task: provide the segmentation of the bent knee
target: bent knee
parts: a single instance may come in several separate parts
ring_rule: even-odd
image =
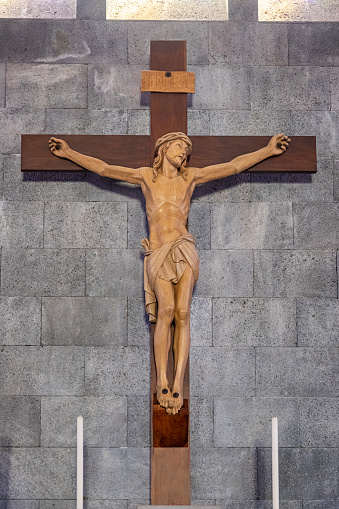
[[[169,306],[159,307],[158,312],[158,318],[161,318],[169,321],[173,321],[174,317],[174,305],[167,305]]]
[[[190,317],[190,313],[189,309],[185,308],[180,308],[175,311],[175,320],[181,322],[186,322]]]

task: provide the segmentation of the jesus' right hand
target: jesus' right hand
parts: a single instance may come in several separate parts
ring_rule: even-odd
[[[69,145],[63,140],[52,137],[51,137],[49,141],[49,147],[51,152],[55,155],[61,158],[68,158],[67,153],[69,149]]]

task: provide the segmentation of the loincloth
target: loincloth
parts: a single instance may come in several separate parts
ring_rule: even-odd
[[[175,240],[167,243],[155,250],[149,250],[149,243],[148,239],[143,239],[141,243],[145,250],[144,267],[144,281],[145,301],[146,311],[149,315],[150,322],[156,322],[157,312],[157,301],[154,291],[154,287],[157,276],[158,277],[174,284],[178,283],[184,273],[187,264],[191,267],[194,275],[195,284],[199,275],[199,258],[194,237],[188,233],[181,236]]]

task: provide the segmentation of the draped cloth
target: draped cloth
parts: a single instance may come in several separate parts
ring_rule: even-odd
[[[146,311],[149,315],[150,322],[156,322],[157,314],[157,300],[154,292],[154,288],[156,277],[175,284],[179,282],[184,272],[187,264],[192,268],[196,284],[199,274],[199,258],[194,237],[188,233],[181,236],[175,240],[167,243],[155,250],[149,250],[149,243],[148,239],[144,239],[140,242],[145,250],[144,267],[144,281],[145,301]]]

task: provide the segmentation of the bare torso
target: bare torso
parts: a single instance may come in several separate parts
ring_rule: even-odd
[[[154,250],[166,243],[176,239],[187,232],[187,222],[190,209],[190,201],[195,185],[194,180],[194,169],[188,168],[188,175],[186,181],[179,172],[174,178],[169,178],[159,173],[154,183],[153,180],[153,172],[152,168],[145,168],[141,170],[142,181],[141,186],[146,202],[146,210],[149,226],[149,235],[150,249]]]

